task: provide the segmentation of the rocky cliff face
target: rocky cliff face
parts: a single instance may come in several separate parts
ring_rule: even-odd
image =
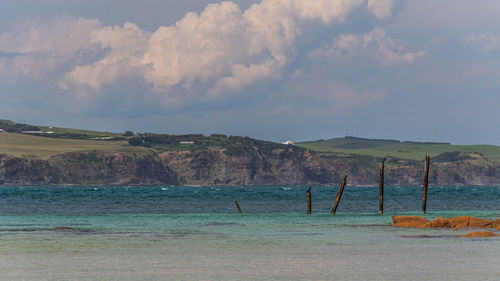
[[[145,156],[136,156],[117,153],[90,151],[76,152],[56,155],[46,160],[31,158],[17,158],[6,155],[0,155],[0,185],[54,185],[65,184],[88,185],[154,185],[158,184],[175,185],[338,185],[343,175],[348,175],[348,183],[356,185],[373,185],[378,183],[378,164],[381,159],[365,156],[351,156],[313,153],[307,150],[295,147],[284,149],[278,149],[265,153],[257,149],[244,151],[236,154],[220,149],[213,149],[189,151],[169,151],[157,155],[153,152]],[[499,164],[480,157],[473,160],[460,160],[449,162],[431,162],[430,185],[500,185]],[[398,159],[388,159],[386,166],[386,185],[420,185],[422,181],[423,163]]]
[[[172,169],[177,176],[178,181],[183,184],[218,185],[299,185],[311,183],[320,184],[327,184],[334,179],[338,179],[338,175],[333,171],[329,169],[327,163],[318,157],[312,157],[309,152],[300,149],[290,148],[290,151],[282,150],[273,151],[271,155],[264,155],[257,150],[251,151],[238,155],[229,155],[223,150],[186,151],[180,152],[164,152],[160,156],[164,164]]]
[[[500,185],[500,164],[481,159],[484,161],[470,161],[466,160],[431,164],[430,168],[429,183],[433,185],[440,185],[444,186],[449,185]],[[386,177],[388,184],[395,185],[418,185],[422,184],[423,174],[423,163],[413,163],[412,165],[396,166],[390,166]]]
[[[235,156],[228,155],[222,150],[187,151],[181,152],[166,152],[159,155],[165,166],[170,168],[177,176],[179,183],[184,184],[215,185],[335,185],[339,184],[343,175],[348,175],[348,184],[359,185],[374,185],[378,183],[379,177],[378,163],[380,159],[364,156],[320,155],[307,151],[290,147],[289,151],[277,150],[271,154],[263,155],[256,151],[249,152]],[[431,164],[430,185],[500,185],[500,164],[481,158],[473,161],[467,160],[459,160],[451,162],[438,162]],[[386,174],[385,178],[388,185],[407,185],[414,186],[421,185],[423,180],[423,162],[394,159],[389,159],[386,166]]]
[[[168,167],[165,167],[158,157],[153,155],[138,157],[116,153],[92,151],[85,152],[75,152],[56,155],[46,160],[30,158],[16,158],[5,155],[0,155],[0,184],[5,185],[51,185],[64,184],[87,185],[119,185],[142,184],[176,184],[175,176]]]

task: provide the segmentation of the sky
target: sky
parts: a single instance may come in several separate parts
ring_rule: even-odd
[[[298,141],[348,136],[420,141],[450,142],[456,144],[500,144],[500,1],[438,0],[255,0],[248,1],[154,0],[143,1],[128,0],[0,0],[0,118],[24,123],[120,132],[125,131],[179,134],[191,133],[239,135],[275,141],[293,140]]]

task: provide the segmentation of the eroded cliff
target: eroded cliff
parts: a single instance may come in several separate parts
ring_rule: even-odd
[[[6,155],[0,155],[0,184],[5,185],[56,185],[63,184],[86,185],[119,185],[142,184],[177,184],[176,177],[169,168],[164,166],[162,161],[158,157],[153,154],[144,156],[137,156],[118,153],[114,153],[99,151],[83,151],[55,155],[45,160],[28,157],[22,158],[14,157]]]
[[[61,185],[65,184],[84,185],[262,185],[339,185],[342,175],[348,175],[348,184],[359,185],[375,185],[378,181],[378,164],[381,159],[368,156],[315,153],[302,148],[291,146],[263,152],[257,148],[236,152],[223,149],[215,149],[155,152],[145,155],[133,155],[115,152],[95,151],[83,151],[58,154],[46,159],[39,159],[32,157],[15,157],[4,154],[0,156],[0,185]],[[452,161],[431,161],[430,185],[500,185],[499,164],[488,160],[480,155],[475,155],[473,159],[469,158]],[[420,185],[422,180],[423,162],[389,158],[386,163],[386,185]]]

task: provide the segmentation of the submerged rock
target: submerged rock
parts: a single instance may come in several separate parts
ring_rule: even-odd
[[[465,235],[458,236],[458,237],[463,238],[484,237],[493,237],[500,236],[492,232],[488,231],[476,231]]]
[[[54,227],[53,230],[73,230],[73,228],[69,227]]]

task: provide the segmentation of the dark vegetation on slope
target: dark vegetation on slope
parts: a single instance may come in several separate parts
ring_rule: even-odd
[[[259,151],[262,155],[271,156],[275,150],[281,149],[288,152],[289,146],[273,142],[259,140],[248,137],[232,136],[228,136],[221,134],[213,134],[209,136],[205,136],[201,134],[178,135],[158,134],[149,134],[142,134],[138,136],[129,138],[128,142],[132,146],[142,146],[152,148],[161,152],[168,151],[183,151],[188,150],[193,151],[211,149],[223,149],[225,154],[232,156],[240,156],[255,151]],[[294,150],[303,151],[306,149],[297,147]]]
[[[36,126],[26,124],[18,123],[8,120],[0,120],[0,129],[2,129],[8,132],[16,133],[20,133],[24,131],[40,131],[40,128]]]

